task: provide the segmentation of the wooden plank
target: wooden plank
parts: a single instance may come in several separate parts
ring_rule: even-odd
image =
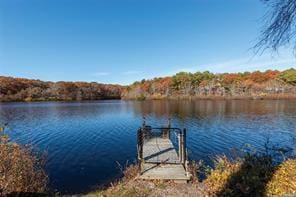
[[[158,137],[154,137],[147,140],[143,143],[143,153],[144,163],[142,163],[141,174],[139,177],[141,179],[155,179],[168,180],[183,181],[187,181],[191,178],[189,173],[185,169],[182,163],[180,163],[180,159],[170,139],[166,138]]]
[[[144,169],[143,173],[141,174],[139,178],[144,179],[148,179],[148,180],[152,179],[169,180],[183,180],[185,181],[190,180],[190,175],[186,173],[186,172],[182,164],[159,164],[161,165],[153,164],[146,164],[146,163],[143,165]]]
[[[180,160],[176,151],[170,139],[163,138],[159,137],[154,137],[144,142],[143,149],[143,155],[145,162],[162,163],[178,163],[181,161]]]

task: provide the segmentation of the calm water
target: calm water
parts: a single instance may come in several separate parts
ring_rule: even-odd
[[[154,126],[160,126],[165,125],[169,116],[172,120],[172,126],[188,128],[188,146],[190,159],[198,160],[202,159],[210,165],[210,158],[217,154],[230,153],[232,148],[241,148],[248,144],[257,151],[264,151],[264,145],[268,138],[273,144],[292,145],[291,136],[296,136],[296,101],[272,101],[246,101],[147,101],[143,102],[129,101],[66,102],[20,103],[10,103],[0,104],[1,113],[0,122],[8,120],[10,125],[8,133],[13,141],[17,141],[24,144],[31,143],[40,150],[47,152],[47,169],[51,182],[52,187],[62,192],[80,193],[88,191],[97,185],[104,184],[118,177],[120,170],[117,163],[125,165],[126,161],[134,161],[136,157],[136,132],[142,121],[144,115],[148,123]]]

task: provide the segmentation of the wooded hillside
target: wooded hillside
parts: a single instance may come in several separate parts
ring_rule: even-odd
[[[214,74],[209,71],[192,73],[181,72],[171,77],[157,78],[150,80],[144,80],[136,82],[125,89],[122,94],[122,98],[129,99],[136,99],[140,100],[149,99],[176,98],[228,98],[226,97],[235,98],[292,98],[296,98],[296,69],[290,69],[281,72],[276,70],[268,70],[264,72],[257,71],[255,72],[233,73]]]
[[[70,101],[79,100],[88,100],[111,99],[120,99],[120,97],[122,86],[117,85],[101,84],[93,82],[89,83],[85,82],[66,82],[62,81],[58,82],[44,82],[44,81],[19,78],[6,77],[0,76],[0,101],[35,101],[58,100]]]
[[[129,86],[125,86],[105,84],[101,84],[93,82],[66,82],[62,81],[58,82],[44,82],[44,81],[19,78],[6,77],[0,76],[0,102],[7,101],[38,101],[57,100],[70,101],[79,100],[121,99],[135,99],[139,100],[152,99],[162,99],[169,98],[173,99],[200,98],[288,98],[296,98],[296,69],[290,69],[281,72],[276,70],[268,70],[264,72],[257,71],[255,72],[233,73],[214,74],[209,71],[192,73],[182,72],[170,77],[155,78],[151,80],[144,80],[135,82]]]

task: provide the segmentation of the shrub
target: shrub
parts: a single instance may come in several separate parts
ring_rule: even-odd
[[[34,155],[30,149],[8,141],[8,137],[0,134],[0,196],[5,195],[3,196],[13,193],[38,193],[40,194],[46,192],[47,181],[47,177],[42,164],[40,160]]]
[[[296,159],[289,159],[280,164],[274,165],[271,157],[265,155],[261,156],[248,154],[244,158],[232,161],[225,156],[220,156],[215,159],[215,167],[210,172],[205,181],[205,194],[209,196],[295,196],[296,192]]]
[[[226,185],[229,180],[231,175],[235,173],[237,173],[241,166],[242,162],[238,161],[236,162],[232,162],[225,156],[220,156],[215,159],[215,168],[210,171],[210,173],[204,183],[205,183],[205,193],[208,195],[213,196],[217,196],[218,192],[223,190],[225,185]]]
[[[144,94],[140,94],[139,97],[138,95],[136,99],[139,101],[144,101],[146,98]]]
[[[188,170],[191,175],[191,181],[194,183],[198,183],[198,176],[200,172],[201,174],[201,171],[206,171],[202,168],[204,168],[204,165],[202,161],[201,160],[197,162],[195,161],[191,161],[188,165]]]
[[[273,175],[266,188],[266,195],[269,196],[296,196],[296,160],[294,159],[289,159],[278,166],[278,168]]]
[[[151,98],[151,99],[155,100],[159,100],[164,98],[165,97],[160,94],[160,93],[156,93],[152,95]]]
[[[212,196],[264,196],[265,191],[265,187],[268,182],[273,174],[274,169],[271,158],[267,156],[248,155],[244,158],[239,160],[231,161],[224,156],[216,158],[215,167],[210,173],[205,182],[206,189],[205,190],[206,194]]]

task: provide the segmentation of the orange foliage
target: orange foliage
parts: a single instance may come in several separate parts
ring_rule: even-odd
[[[145,81],[141,86],[141,90],[145,91],[149,91],[149,90],[151,86],[150,81]]]
[[[165,87],[165,88],[170,86],[172,82],[172,78],[170,77],[163,77],[165,78],[161,78],[159,82],[161,88]]]
[[[239,81],[240,79],[241,81],[240,76],[240,75],[236,73],[227,73],[223,75],[223,79],[224,83],[229,84],[235,83]]]
[[[48,82],[37,80],[25,79],[21,78],[5,77],[0,76],[0,101],[32,101],[36,100],[40,101],[43,100],[92,100],[103,99],[120,98],[122,86],[117,85],[101,84],[93,82],[89,83],[85,82],[66,82],[62,81],[54,83],[55,82]]]
[[[263,72],[258,71],[251,73],[248,77],[247,75],[247,79],[249,79],[254,82],[257,83],[262,83],[272,79],[274,79],[278,77],[280,73],[279,71],[275,71],[270,70]]]
[[[280,78],[281,72],[274,70],[268,70],[264,72],[258,71],[253,72],[235,73],[214,74],[207,71],[192,73],[180,72],[171,77],[157,78],[150,80],[143,80],[140,82],[136,82],[131,86],[129,86],[129,91],[124,91],[122,95],[123,98],[136,98],[140,95],[145,95],[145,98],[149,99],[160,98],[191,96],[246,96],[251,97],[255,95],[277,94],[288,93],[290,94],[296,92],[296,88],[289,85],[281,83],[278,79]]]

